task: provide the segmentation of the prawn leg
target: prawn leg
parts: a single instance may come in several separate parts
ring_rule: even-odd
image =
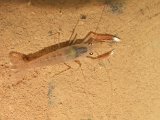
[[[91,41],[94,40],[100,42],[111,41],[116,42],[120,42],[120,39],[117,37],[113,35],[109,34],[102,34],[96,33],[92,31],[91,31],[85,36],[84,41],[85,42],[89,42],[91,39]]]
[[[79,66],[80,68],[81,66],[81,62],[78,60],[74,60]]]
[[[111,55],[114,54],[114,50],[115,49],[109,51],[109,52],[96,56],[97,57],[88,56],[86,57],[93,59],[100,59],[107,58]]]
[[[64,70],[63,70],[53,76],[58,75],[72,68],[70,67],[72,66],[70,66],[66,63],[63,64],[67,66],[68,67]],[[74,60],[74,62],[76,62],[79,66],[80,68],[81,66],[81,64],[79,60]]]
[[[54,76],[58,75],[70,69],[71,69],[71,65],[70,67],[69,65],[65,63],[63,64],[67,66],[67,68],[55,74]]]

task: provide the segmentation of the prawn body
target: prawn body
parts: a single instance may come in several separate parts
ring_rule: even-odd
[[[12,67],[12,69],[18,69],[33,68],[42,66],[46,66],[54,64],[64,63],[68,61],[74,60],[78,60],[78,58],[83,56],[88,56],[90,51],[91,51],[91,47],[90,47],[86,44],[76,44],[78,45],[73,45],[62,48],[49,53],[39,57],[31,60],[27,60],[27,55],[21,53],[15,52],[10,52],[10,56]]]
[[[119,42],[120,40],[119,38],[109,34],[99,34],[91,31],[82,39],[73,40],[72,42],[68,41],[66,42],[67,44],[59,48],[57,48],[39,56],[34,57],[30,57],[30,55],[26,55],[22,53],[16,52],[10,52],[9,55],[12,67],[11,65],[12,70],[13,69],[20,69],[33,68],[37,67],[46,66],[54,64],[64,63],[68,61],[74,61],[80,65],[81,65],[80,61],[77,60],[81,57],[86,57],[91,59],[95,59],[104,58],[108,57],[113,54],[113,50],[111,50],[103,54],[96,56],[97,57],[89,56],[93,54],[92,51],[95,47],[98,47],[98,43],[109,41],[110,42]],[[32,53],[34,54],[38,53],[37,51],[36,53]],[[80,40],[80,42],[76,42]],[[44,50],[40,50],[40,52],[42,51]],[[59,43],[60,45],[62,44],[60,43]],[[57,45],[58,44],[54,45],[57,46]]]

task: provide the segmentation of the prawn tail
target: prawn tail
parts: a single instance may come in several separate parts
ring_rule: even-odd
[[[9,56],[11,64],[11,69],[16,69],[20,67],[20,66],[25,64],[27,61],[27,56],[24,54],[17,52],[13,51],[9,53]]]

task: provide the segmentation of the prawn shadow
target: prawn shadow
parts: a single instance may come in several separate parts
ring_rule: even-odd
[[[54,93],[55,86],[53,81],[52,81],[48,83],[48,95],[47,93],[48,99],[48,105],[51,106],[54,102],[55,98]]]

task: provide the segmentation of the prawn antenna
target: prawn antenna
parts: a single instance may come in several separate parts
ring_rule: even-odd
[[[75,31],[80,19],[78,17],[77,23],[75,25],[69,38],[69,43],[70,45],[74,43],[75,43],[75,41],[77,34],[75,35],[73,39],[72,38],[75,32]]]
[[[99,19],[98,23],[96,27],[95,32],[98,30],[98,27],[101,21],[103,14],[103,13],[105,9],[105,5],[102,10],[101,15]]]

